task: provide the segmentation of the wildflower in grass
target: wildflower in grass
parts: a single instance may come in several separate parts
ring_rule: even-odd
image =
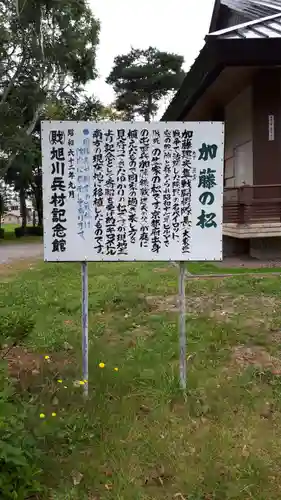
[[[79,383],[79,385],[85,385],[85,382],[80,380]]]
[[[50,356],[46,355],[45,355],[44,359],[46,360],[50,360]]]
[[[56,415],[56,412],[52,412],[52,417],[56,417],[57,413]]]
[[[120,370],[118,369],[120,368],[116,367],[115,366],[114,371],[118,372]]]
[[[57,380],[58,383],[62,383],[62,380],[60,379]]]
[[[44,419],[45,418],[45,414],[44,413],[40,413],[39,417],[40,415],[40,419]]]
[[[64,386],[65,390],[67,387],[68,386]]]
[[[103,369],[105,366],[106,365],[102,362],[100,363],[99,364],[99,368]]]

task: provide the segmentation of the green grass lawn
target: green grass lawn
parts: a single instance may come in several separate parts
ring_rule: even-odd
[[[9,233],[13,233],[16,228],[20,226],[17,224],[2,224],[2,226],[1,226],[5,231],[5,232]]]
[[[52,491],[43,499],[62,500],[224,500],[232,499],[281,500],[280,450],[281,446],[281,331],[281,284],[279,278],[259,278],[235,277],[227,280],[191,281],[187,283],[187,318],[188,355],[192,355],[188,365],[188,389],[186,400],[178,387],[178,319],[176,307],[177,270],[164,264],[89,264],[89,401],[83,402],[82,387],[72,383],[81,378],[81,287],[80,266],[71,264],[33,264],[19,275],[1,275],[1,324],[21,321],[22,316],[34,320],[33,331],[20,352],[11,351],[10,368],[12,375],[19,381],[18,394],[30,402],[27,423],[38,437],[38,445],[47,452],[41,463],[44,481]],[[106,366],[102,369],[98,367],[101,362]]]
[[[275,267],[262,267],[264,268],[259,267],[255,268],[239,267],[234,268],[228,267],[220,267],[214,263],[210,262],[191,262],[186,265],[188,271],[192,274],[196,275],[221,274],[219,275],[226,274],[241,274],[250,273],[254,274],[261,273],[270,273],[274,272],[277,273],[281,273],[281,268],[279,267],[273,268]]]
[[[0,239],[0,245],[7,244],[15,244],[20,243],[18,244],[26,243],[43,242],[43,238],[39,236],[25,236],[20,238],[16,238],[14,230],[16,230],[14,229],[20,226],[16,224],[2,224],[1,228],[5,231],[4,235],[4,239]]]

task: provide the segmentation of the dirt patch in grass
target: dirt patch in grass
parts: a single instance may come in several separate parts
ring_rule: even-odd
[[[171,268],[165,268],[167,267],[161,268],[163,267],[159,268],[161,267],[157,268],[154,268],[153,271],[155,273],[163,273],[170,272],[171,270]]]
[[[226,322],[231,321],[238,315],[243,318],[243,325],[249,327],[264,324],[276,311],[279,306],[279,299],[274,297],[265,295],[252,296],[244,295],[235,296],[228,294],[204,294],[186,297],[186,313],[194,315],[206,315],[220,321]],[[179,308],[177,295],[163,297],[159,296],[147,296],[146,300],[151,310],[155,310],[159,312],[178,312]]]
[[[11,376],[19,381],[21,387],[25,388],[29,386],[32,380],[37,378],[47,373],[53,376],[57,375],[63,372],[65,368],[73,363],[73,360],[68,353],[61,354],[57,353],[45,359],[45,355],[40,354],[21,347],[13,347],[11,350],[5,349],[0,352],[0,356],[6,360],[8,364],[8,371]]]
[[[31,270],[30,271],[30,272],[34,271],[34,269],[37,263],[40,258],[40,256],[36,257],[38,258],[33,257],[32,259],[22,259],[7,263],[3,264],[0,264],[0,276],[3,277],[8,277],[6,278],[12,277],[23,271]]]
[[[136,325],[130,332],[129,338],[127,339],[128,341],[128,347],[133,347],[138,343],[136,342],[141,341],[147,339],[153,335],[153,331],[148,329],[147,327],[139,325]]]
[[[244,369],[249,366],[253,366],[258,368],[262,370],[268,370],[275,374],[281,374],[281,359],[273,356],[262,347],[260,346],[247,346],[241,345],[234,348],[232,354],[232,361],[240,367]]]
[[[277,329],[278,330],[270,329],[271,332],[270,337],[270,338],[274,344],[278,344],[281,345],[281,330]]]
[[[105,329],[103,335],[103,339],[106,339],[106,342],[111,345],[124,344],[128,347],[134,347],[139,340],[143,340],[152,336],[154,332],[143,325],[134,324],[132,327],[126,328],[123,333],[114,330],[114,316],[111,314],[103,314],[105,313],[96,315],[101,318],[101,322],[105,325]]]
[[[142,325],[136,325],[131,332],[133,338],[147,338],[152,336],[153,335],[153,331]]]
[[[159,312],[177,312],[178,310],[178,297],[173,295],[172,296],[168,296],[164,297],[160,296],[146,296],[146,301],[148,304],[151,310],[155,310]]]

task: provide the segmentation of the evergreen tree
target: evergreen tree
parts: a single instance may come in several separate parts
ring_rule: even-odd
[[[107,83],[112,85],[117,96],[115,105],[117,110],[123,111],[127,119],[132,120],[138,115],[142,116],[146,121],[150,121],[159,108],[160,100],[171,92],[177,90],[180,86],[184,77],[184,72],[182,68],[184,60],[182,56],[175,54],[160,51],[150,46],[147,50],[131,49],[130,53],[124,55],[120,55],[115,58],[112,70],[107,79]]]
[[[0,169],[1,177],[9,169],[17,156],[32,147],[31,136],[47,101],[63,97],[66,92],[75,93],[80,91],[80,87],[96,77],[95,65],[96,49],[98,42],[99,24],[93,15],[85,0],[0,0],[0,120],[1,124],[0,137],[1,162]]]

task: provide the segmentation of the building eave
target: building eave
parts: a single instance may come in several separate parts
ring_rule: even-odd
[[[195,60],[189,71],[186,75],[184,80],[180,88],[175,95],[164,114],[161,120],[164,121],[171,121],[175,119],[179,119],[183,109],[188,103],[191,97],[199,92],[206,84],[210,84],[209,80],[212,73],[216,70],[217,63],[213,47],[214,43],[206,43]],[[198,94],[197,98],[199,98]]]
[[[225,66],[266,66],[281,65],[280,38],[242,39],[210,39],[206,37],[206,43],[184,80],[182,85],[172,100],[162,117],[160,121],[171,121],[182,120],[222,71]]]
[[[221,8],[221,4],[220,0],[214,0],[214,5],[211,20],[209,28],[209,32],[210,32],[214,31],[216,26],[219,14]]]
[[[251,21],[246,22],[241,24],[217,31],[209,33],[206,37],[206,39],[221,38],[280,38],[281,34],[281,11],[279,13],[262,18]]]

